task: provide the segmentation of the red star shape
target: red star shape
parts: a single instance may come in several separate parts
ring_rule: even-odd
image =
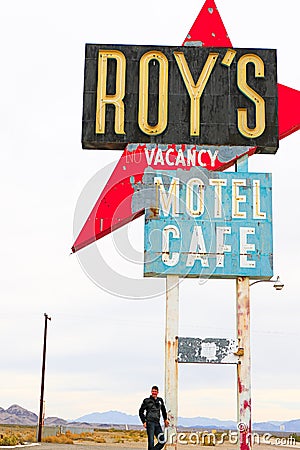
[[[134,191],[131,180],[134,176],[135,182],[141,181],[146,165],[143,146],[140,146],[141,159],[139,163],[134,162],[128,163],[128,151],[125,149],[122,155],[106,185],[78,236],[72,248],[72,252],[75,252],[135,219],[144,213],[144,209],[134,213],[132,212],[131,201]],[[214,0],[206,0],[189,33],[184,41],[183,45],[193,42],[200,46],[213,47],[233,47],[216,6]],[[278,83],[278,107],[279,139],[282,139],[300,129],[300,92]],[[222,170],[234,164],[238,156],[225,165],[219,164],[218,170]],[[248,155],[255,153],[255,148],[248,149]]]

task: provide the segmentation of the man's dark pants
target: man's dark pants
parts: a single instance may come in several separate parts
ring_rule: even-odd
[[[165,443],[166,443],[165,438],[163,431],[159,422],[148,421],[147,424],[148,445],[148,450],[160,450],[164,447]],[[154,435],[158,440],[158,441],[154,447]]]

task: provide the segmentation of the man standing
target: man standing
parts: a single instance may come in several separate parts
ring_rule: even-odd
[[[144,399],[141,406],[139,410],[139,416],[142,422],[144,427],[147,431],[148,441],[148,450],[161,450],[164,446],[166,442],[164,434],[160,424],[160,414],[161,412],[163,417],[165,426],[168,427],[169,423],[167,419],[167,414],[163,399],[160,397],[158,395],[159,390],[157,386],[152,386],[151,393],[150,397]],[[154,447],[154,435],[158,441]]]

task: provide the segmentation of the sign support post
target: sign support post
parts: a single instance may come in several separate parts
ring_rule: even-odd
[[[166,430],[166,437],[167,439],[166,450],[177,450],[177,433],[178,399],[178,337],[179,315],[179,277],[176,275],[167,275],[166,280],[166,317],[165,340],[165,400],[167,408],[167,413],[169,422],[169,426]]]
[[[239,364],[237,364],[237,418],[239,438],[239,446],[240,450],[251,450],[252,446],[252,428],[251,393],[251,364],[250,341],[250,292],[249,277],[243,277],[241,276],[236,278],[236,326],[239,351]],[[248,155],[240,159],[236,164],[236,172],[248,172]]]
[[[251,437],[251,366],[250,343],[250,298],[249,277],[238,277],[236,280],[236,299],[237,321],[237,335],[239,344],[240,358],[240,362],[237,366],[237,400],[239,444],[240,450],[250,450],[252,446]]]

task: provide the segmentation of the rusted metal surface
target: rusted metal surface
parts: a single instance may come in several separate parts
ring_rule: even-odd
[[[178,363],[195,363],[236,364],[239,362],[239,358],[237,354],[238,350],[238,342],[236,339],[216,338],[207,338],[203,339],[199,338],[178,337]]]
[[[251,439],[251,367],[250,344],[250,302],[249,279],[248,277],[238,277],[236,281],[236,298],[237,320],[237,334],[239,345],[244,350],[244,354],[240,356],[240,364],[237,365],[237,388],[238,410],[238,424],[240,446],[240,450],[250,450],[252,446]]]
[[[176,450],[177,448],[177,431],[176,431],[178,412],[178,364],[177,360],[178,346],[178,338],[179,304],[179,277],[172,275],[168,275],[166,279],[166,319],[165,342],[165,400],[169,422],[169,426],[166,430],[167,434],[167,443],[165,448]]]

